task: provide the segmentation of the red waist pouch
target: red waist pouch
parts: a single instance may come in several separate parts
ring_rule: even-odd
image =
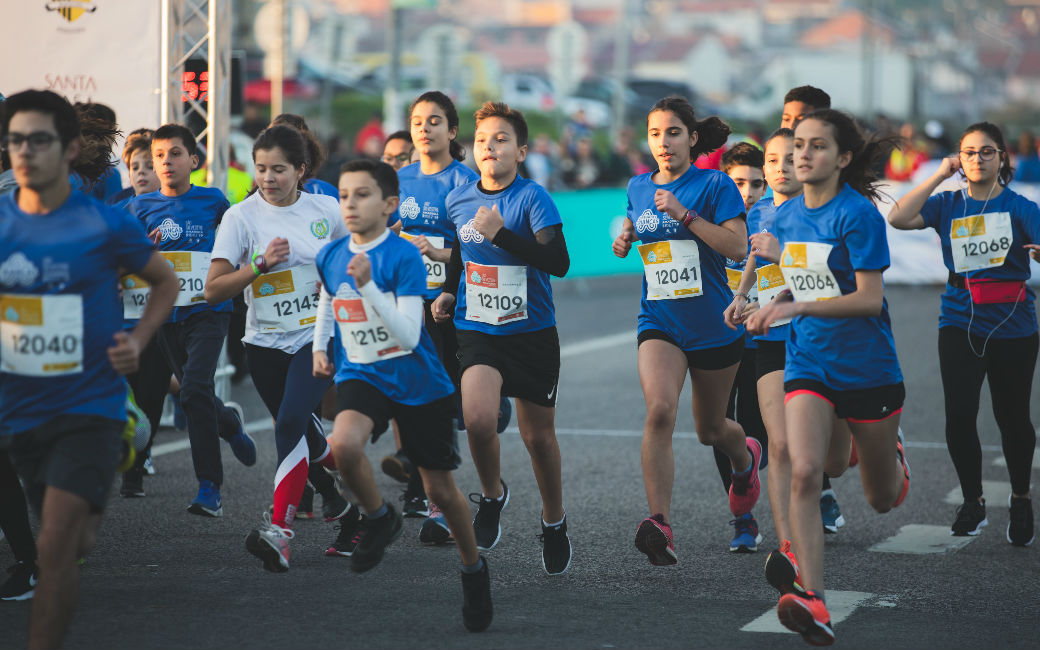
[[[976,304],[988,304],[1015,303],[1025,301],[1027,295],[1024,281],[964,278],[965,288],[969,290],[972,300]]]

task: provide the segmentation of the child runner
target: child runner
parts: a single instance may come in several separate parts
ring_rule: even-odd
[[[169,312],[177,293],[177,281],[164,259],[155,253],[141,226],[121,210],[113,208],[70,188],[69,167],[80,151],[80,129],[73,106],[53,92],[30,90],[8,97],[0,130],[0,143],[9,154],[19,189],[0,199],[0,405],[0,442],[21,478],[33,508],[40,518],[39,573],[29,625],[29,648],[60,648],[77,598],[79,583],[78,561],[93,544],[119,459],[126,417],[127,384],[120,376],[136,371],[140,352]],[[123,332],[117,292],[119,269],[128,269],[144,277],[153,286],[153,296],[132,333]]]
[[[1025,282],[1030,276],[1027,248],[1040,243],[1040,212],[1036,204],[1007,188],[1013,174],[1003,135],[997,126],[984,122],[970,125],[961,136],[958,155],[944,159],[937,172],[901,199],[889,214],[889,222],[898,229],[933,228],[939,236],[950,279],[941,300],[938,341],[946,414],[946,440],[961,486],[963,500],[951,529],[951,535],[977,535],[988,522],[982,490],[982,455],[976,426],[982,381],[988,379],[1012,490],[1006,538],[1012,545],[1025,546],[1033,541],[1033,515],[1030,497],[1030,476],[1036,436],[1030,417],[1030,395],[1038,348],[1037,324],[1033,291]],[[937,187],[959,170],[967,181],[967,189],[932,194]]]
[[[768,448],[766,432],[759,409],[756,382],[755,364],[757,347],[750,334],[746,334],[744,350],[727,406],[726,417],[739,423],[747,435],[757,440],[764,451]],[[719,169],[733,180],[743,200],[745,210],[748,214],[765,193],[766,183],[763,173],[763,151],[755,145],[742,141],[723,154]],[[729,546],[730,552],[745,553],[756,552],[758,543],[762,540],[753,513],[749,512],[732,520],[734,536]],[[731,480],[731,466],[728,457],[717,447],[713,451],[724,489],[728,492]],[[745,264],[744,259],[738,260],[726,259],[726,272],[731,290],[737,291]],[[767,462],[768,453],[763,453],[760,463],[760,471]]]
[[[428,494],[440,508],[457,543],[462,562],[463,622],[470,631],[483,631],[491,623],[492,611],[488,562],[479,555],[469,520],[469,507],[450,474],[460,463],[452,421],[454,388],[435,353],[433,343],[421,324],[427,274],[418,250],[388,229],[385,223],[398,204],[398,180],[393,168],[381,162],[362,160],[345,163],[340,179],[341,212],[351,236],[326,245],[315,260],[323,287],[313,358],[314,375],[327,378],[334,370],[339,409],[331,440],[336,465],[356,496],[365,518],[350,561],[357,573],[373,569],[383,557],[386,547],[402,532],[402,518],[381,496],[364,451],[365,443],[385,432],[392,417],[399,422],[404,449],[420,470]],[[321,344],[327,340],[332,316],[336,322],[334,367]]]
[[[555,414],[560,362],[560,352],[549,274],[562,278],[570,266],[560,215],[547,191],[516,173],[527,152],[528,128],[522,113],[502,103],[487,102],[477,109],[474,152],[481,178],[453,190],[446,200],[447,213],[458,231],[441,293],[431,307],[434,319],[442,323],[453,316],[458,338],[463,411],[470,447],[483,492],[470,497],[479,504],[473,523],[479,549],[491,550],[501,538],[500,514],[509,501],[509,491],[500,474],[500,443],[496,430],[502,396],[515,396],[521,435],[529,454],[542,501],[541,532],[543,569],[550,575],[563,574],[569,566],[572,554],[562,496],[562,465],[555,430]]]
[[[190,171],[197,166],[196,143],[190,130],[179,124],[167,124],[154,131],[151,148],[153,163],[160,177],[161,190],[132,198],[127,207],[145,226],[150,237],[174,268],[182,288],[170,321],[163,325],[158,334],[160,348],[180,384],[180,402],[187,417],[193,464],[199,484],[198,494],[188,508],[189,513],[217,518],[223,514],[220,493],[223,475],[218,437],[228,441],[236,458],[248,467],[256,463],[256,444],[244,431],[240,407],[226,406],[214,393],[214,376],[230,318],[231,301],[214,306],[207,305],[203,294],[216,228],[229,205],[220,189],[194,186],[189,181]]]
[[[385,140],[382,158],[383,162],[387,163],[397,171],[410,163],[414,149],[411,136],[409,132],[405,130],[400,130],[390,134]]]
[[[335,200],[328,196],[301,192],[300,183],[308,167],[307,146],[301,134],[291,127],[275,125],[262,132],[252,147],[257,191],[230,209],[225,216],[215,241],[205,289],[206,301],[216,305],[243,291],[248,309],[244,342],[254,385],[275,421],[275,436],[278,455],[272,513],[265,526],[252,531],[245,541],[248,551],[263,560],[265,570],[283,572],[289,569],[289,544],[295,512],[304,490],[310,463],[320,463],[330,455],[329,446],[313,413],[332,381],[312,376],[312,337],[318,306],[317,272],[313,260],[323,245],[347,235]],[[331,515],[334,520],[343,516],[349,505],[340,497],[341,507]]]
[[[883,292],[882,271],[890,265],[884,221],[871,201],[877,197],[874,165],[883,150],[878,141],[866,142],[853,121],[843,113],[827,109],[807,114],[794,129],[796,176],[803,184],[803,194],[779,206],[774,224],[781,251],[763,251],[766,259],[777,258],[790,292],[767,304],[748,318],[748,330],[763,335],[776,320],[794,317],[787,342],[784,374],[786,432],[791,462],[789,497],[790,552],[771,552],[766,564],[766,578],[782,593],[777,610],[781,623],[815,645],[829,645],[835,639],[823,594],[823,534],[819,504],[820,474],[826,467],[838,475],[849,464],[850,436],[832,426],[835,416],[847,420],[857,445],[861,478],[867,502],[880,513],[903,503],[910,485],[910,475],[897,429],[905,393]]]
[[[638,366],[647,412],[642,444],[642,467],[650,514],[637,528],[635,545],[656,566],[677,564],[670,515],[674,470],[672,439],[679,397],[687,372],[693,387],[692,409],[699,441],[720,449],[730,460],[732,478],[729,490],[729,507],[736,518],[751,512],[760,492],[758,468],[762,448],[757,440],[746,437],[740,425],[726,417],[726,404],[743,352],[744,332],[731,333],[722,322],[722,312],[732,299],[724,267],[726,258],[743,258],[748,253],[743,202],[733,181],[717,170],[701,170],[691,164],[694,159],[723,145],[731,129],[716,116],[698,122],[693,107],[683,98],[669,97],[657,102],[647,117],[648,145],[660,168],[630,180],[628,188],[628,218],[613,245],[614,255],[626,257],[636,239],[644,242],[638,247],[645,269],[638,325]]]

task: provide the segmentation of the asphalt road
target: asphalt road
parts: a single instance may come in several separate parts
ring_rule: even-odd
[[[638,455],[644,408],[637,375],[634,333],[638,299],[638,276],[556,283],[556,303],[564,356],[557,421],[564,466],[565,501],[575,556],[567,575],[547,577],[540,564],[538,496],[526,451],[514,427],[502,435],[502,472],[513,493],[503,517],[503,541],[490,553],[495,620],[486,634],[468,634],[462,626],[457,554],[453,547],[426,548],[416,539],[420,519],[406,519],[405,532],[377,568],[361,576],[351,573],[346,559],[322,556],[335,531],[330,523],[297,522],[290,573],[270,575],[244,549],[243,540],[269,502],[276,459],[270,422],[248,380],[232,390],[259,431],[260,461],[245,469],[225,450],[224,518],[206,519],[184,513],[195,489],[188,450],[172,451],[155,459],[159,474],[145,479],[146,499],[125,500],[113,495],[96,547],[82,570],[80,601],[65,647],[118,649],[219,648],[801,648],[798,636],[780,632],[773,610],[778,597],[761,576],[766,552],[776,545],[764,492],[755,512],[765,538],[757,555],[729,554],[730,516],[711,455],[695,438],[686,386],[675,436],[676,478],[672,515],[679,565],[653,568],[633,546],[635,527],[647,513]],[[836,631],[838,648],[1035,648],[1040,628],[1035,612],[1040,584],[1040,548],[1016,549],[1005,542],[1007,474],[999,464],[999,439],[986,398],[980,416],[984,479],[999,484],[988,494],[990,527],[963,548],[925,555],[867,550],[914,525],[949,527],[955,511],[945,498],[958,485],[944,443],[942,402],[936,353],[937,287],[892,287],[887,291],[908,394],[902,422],[914,481],[906,504],[887,515],[875,515],[864,502],[856,468],[834,482],[848,524],[826,542],[826,579]],[[24,647],[28,608],[26,603],[0,603],[0,648]],[[455,476],[464,493],[480,489],[463,439],[463,465]],[[388,499],[397,500],[403,487],[381,474],[377,477]],[[387,435],[368,449],[374,463],[393,449]],[[163,429],[158,444],[185,439],[183,432]],[[13,563],[8,547],[2,545],[0,567]],[[1040,411],[1034,399],[1034,423]]]

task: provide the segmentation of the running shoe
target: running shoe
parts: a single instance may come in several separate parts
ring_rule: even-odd
[[[974,536],[979,534],[982,528],[989,524],[986,516],[985,499],[979,500],[966,500],[962,505],[957,508],[955,521],[952,525],[950,531],[950,536]]]
[[[821,493],[820,502],[820,509],[824,532],[827,534],[836,534],[839,528],[845,525],[845,520],[842,514],[833,489],[826,489]]]
[[[120,496],[126,498],[136,498],[145,496],[145,492],[143,486],[143,478],[145,474],[145,470],[134,467],[122,474],[122,481],[120,489]]]
[[[148,456],[144,462],[143,467],[147,475],[152,476],[156,474],[156,469],[150,452]]]
[[[485,552],[492,550],[499,540],[501,536],[500,514],[509,502],[509,491],[505,481],[501,480],[503,494],[500,499],[486,497],[479,493],[472,493],[468,496],[472,502],[478,504],[478,509],[473,519],[473,523],[478,549]]]
[[[497,424],[497,431],[500,435],[507,428],[510,422],[512,414],[512,405],[510,401],[507,397],[502,396],[500,399],[500,406]]]
[[[268,513],[264,513],[264,522],[261,527],[250,532],[245,541],[246,549],[253,555],[262,560],[264,569],[271,572],[281,573],[289,571],[289,542],[294,536],[294,532],[289,529],[284,529],[273,524]]]
[[[351,505],[347,513],[341,518],[336,526],[339,531],[336,540],[325,550],[325,555],[331,557],[339,556],[350,557],[355,550],[360,539],[361,527],[361,514],[356,506]]]
[[[491,598],[488,560],[483,556],[479,556],[482,563],[481,569],[474,573],[461,572],[464,601],[462,612],[464,625],[469,632],[480,632],[486,630],[492,622],[493,610]]]
[[[256,443],[249,434],[244,431],[244,413],[242,407],[238,404],[234,402],[227,402],[225,405],[233,411],[237,420],[237,431],[231,438],[226,439],[230,446],[234,455],[244,466],[252,466],[256,463],[257,457],[257,450]]]
[[[404,503],[402,510],[403,517],[416,518],[425,518],[429,516],[429,504],[422,486],[422,482],[417,482],[410,481],[401,498]]]
[[[334,490],[328,494],[323,496],[323,506],[322,510],[324,522],[329,522],[338,521],[349,512],[351,505],[338,491]]]
[[[733,514],[737,517],[749,513],[757,502],[761,489],[759,477],[759,463],[762,453],[761,444],[755,438],[749,437],[745,439],[747,448],[752,458],[749,471],[744,475],[733,473],[729,493],[729,506]]]
[[[799,568],[795,556],[791,550],[789,540],[783,540],[779,548],[770,553],[765,564],[765,577],[768,583],[779,591],[781,595],[792,593],[800,593],[805,592],[798,582],[799,576]]]
[[[739,553],[750,553],[757,552],[758,545],[762,540],[762,535],[760,534],[757,522],[750,512],[735,519],[730,522],[735,527],[735,533],[729,548],[730,552]]]
[[[1006,533],[1007,541],[1015,546],[1027,547],[1034,541],[1034,525],[1031,499],[1027,497],[1015,497],[1009,494],[1009,522]]]
[[[190,505],[187,510],[190,513],[203,516],[214,517],[219,517],[223,514],[220,494],[219,489],[214,483],[208,480],[201,480],[199,483],[199,490],[197,495]]]
[[[635,540],[635,545],[637,549],[647,555],[651,564],[657,566],[668,566],[677,564],[677,556],[675,551],[672,527],[664,521],[664,514],[655,514],[643,520],[637,529]]]
[[[421,543],[429,545],[438,545],[453,541],[453,536],[446,522],[444,515],[437,506],[437,505],[431,502],[429,510],[430,514],[423,522],[419,531],[419,539]]]
[[[897,431],[898,440],[896,448],[898,458],[901,464],[904,476],[903,484],[901,490],[892,507],[897,507],[903,503],[909,491],[911,479],[911,473],[905,453],[903,445],[903,433],[900,427]]]
[[[538,537],[542,545],[542,559],[543,567],[548,575],[560,575],[566,572],[569,567],[572,556],[572,549],[567,532],[566,516],[563,520],[560,524],[553,526],[547,526],[542,522],[542,532]]]
[[[382,559],[388,546],[399,537],[403,529],[403,518],[391,505],[387,504],[387,511],[383,516],[376,518],[364,517],[362,521],[361,534],[356,547],[351,556],[351,567],[354,572],[361,573],[374,568]]]
[[[803,593],[787,593],[780,598],[777,608],[779,620],[787,628],[801,635],[804,640],[811,645],[822,646],[833,644],[835,639],[831,625],[829,613],[822,597],[812,591],[807,591]]]
[[[385,456],[382,460],[381,467],[383,473],[400,482],[407,483],[415,469],[414,465],[406,455],[403,450],[398,450],[394,454]]]
[[[6,571],[10,576],[0,587],[0,600],[7,601],[22,601],[32,599],[38,579],[39,569],[34,563],[18,562]]]

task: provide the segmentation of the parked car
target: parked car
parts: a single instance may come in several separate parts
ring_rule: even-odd
[[[510,106],[523,110],[552,111],[555,107],[555,100],[552,83],[539,75],[528,73],[506,74],[501,81],[501,100]]]

